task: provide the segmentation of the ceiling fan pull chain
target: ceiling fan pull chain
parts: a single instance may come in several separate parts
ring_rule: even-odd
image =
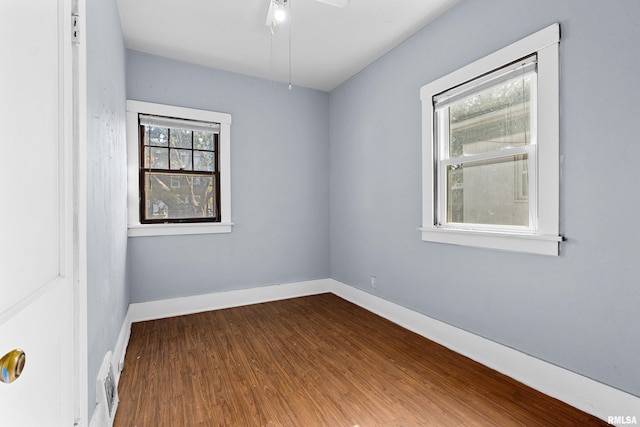
[[[289,82],[288,89],[292,91],[292,47],[291,43],[292,37],[292,2],[293,1],[289,0]]]

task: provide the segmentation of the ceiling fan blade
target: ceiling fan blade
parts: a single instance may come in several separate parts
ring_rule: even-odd
[[[341,8],[343,8],[349,5],[349,0],[318,0],[316,1],[330,5]]]

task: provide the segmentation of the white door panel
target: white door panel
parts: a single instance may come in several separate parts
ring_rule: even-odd
[[[60,261],[58,254],[60,248],[59,229],[59,177],[57,160],[59,156],[60,113],[59,102],[58,5],[56,1],[14,2],[2,0],[0,16],[1,69],[0,135],[2,147],[0,167],[0,211],[1,235],[0,272],[11,281],[3,286],[3,296],[0,300],[0,312],[4,311],[16,300],[26,297],[44,283],[51,281],[59,275]]]
[[[10,384],[0,383],[0,424],[9,426],[72,426],[74,422],[74,366],[76,354],[74,347],[74,263],[72,155],[73,95],[72,85],[71,0],[39,0],[17,1],[0,0],[0,154],[0,357],[16,347],[26,352],[26,362],[22,375]]]
[[[72,366],[65,359],[73,345],[70,334],[58,333],[72,328],[73,301],[68,299],[69,291],[64,281],[58,280],[44,288],[44,292],[0,326],[0,342],[3,347],[2,352],[18,348],[26,353],[26,362],[22,375],[11,384],[0,384],[0,405],[2,409],[1,425],[37,427],[54,426],[73,426],[73,406],[66,401],[73,392],[70,380],[73,376]],[[52,313],[51,306],[56,307],[56,312]]]

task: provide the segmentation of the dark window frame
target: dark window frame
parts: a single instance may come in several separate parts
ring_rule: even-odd
[[[195,149],[193,141],[193,134],[198,130],[188,129],[191,133],[191,148],[170,147],[171,127],[168,127],[168,137],[167,146],[150,145],[145,144],[145,128],[149,125],[141,124],[139,120],[138,125],[138,142],[139,157],[140,161],[138,166],[139,202],[139,218],[141,224],[177,224],[200,223],[221,223],[221,217],[220,161],[220,136],[219,132],[213,132],[213,150],[209,150]],[[147,173],[161,173],[167,175],[173,175],[183,177],[188,176],[195,177],[199,176],[212,177],[214,186],[213,193],[214,201],[213,216],[207,217],[169,218],[146,219],[146,207],[147,195],[145,183]],[[145,167],[145,147],[161,147],[167,149],[167,168],[157,168]],[[187,150],[191,151],[191,170],[177,169],[171,169],[171,150]],[[194,154],[195,151],[213,152],[213,171],[196,171],[193,164]],[[170,117],[162,117],[164,118],[171,119]]]

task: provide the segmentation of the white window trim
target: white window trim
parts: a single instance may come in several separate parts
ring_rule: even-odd
[[[127,100],[127,150],[128,158],[127,162],[128,196],[128,237],[197,234],[230,233],[233,225],[231,219],[230,150],[230,128],[232,119],[230,114],[131,100]],[[139,142],[139,131],[138,114],[149,114],[184,119],[220,123],[219,152],[221,221],[214,223],[193,223],[141,224],[139,216]]]
[[[453,244],[546,255],[558,255],[559,243],[563,238],[559,235],[559,54],[560,26],[556,23],[451,73],[423,86],[420,92],[423,119],[422,154],[423,214],[421,232],[423,241]],[[436,190],[434,176],[435,168],[433,96],[534,53],[538,54],[538,110],[537,115],[538,121],[537,172],[533,175],[537,180],[538,196],[537,205],[538,219],[537,230],[533,232],[498,232],[483,230],[457,229],[438,227],[435,205]]]

